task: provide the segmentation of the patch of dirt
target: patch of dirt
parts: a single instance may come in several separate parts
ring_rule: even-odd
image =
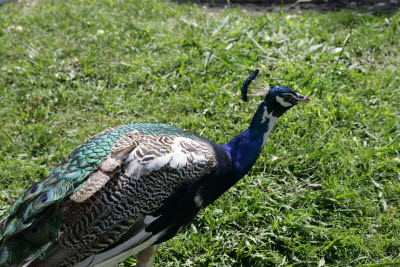
[[[312,10],[319,11],[338,11],[344,9],[348,9],[353,10],[357,9],[377,12],[382,11],[396,11],[400,6],[400,0],[296,0],[222,0],[194,0],[189,2],[207,6],[211,8],[238,7],[253,11],[271,11],[276,12],[281,10],[286,11]],[[183,0],[178,0],[179,3],[188,2]]]

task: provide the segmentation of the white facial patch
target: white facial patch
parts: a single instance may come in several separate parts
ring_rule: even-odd
[[[298,93],[297,96],[292,96],[296,98],[297,101],[298,99],[298,101],[304,98],[304,96],[302,96],[300,97]]]
[[[264,110],[262,118],[261,123],[264,123],[268,117],[267,107],[265,106],[264,105]]]
[[[266,105],[264,108],[264,112],[262,118],[261,123],[264,123],[268,118],[268,130],[264,133],[263,138],[263,142],[262,146],[264,146],[267,141],[269,135],[272,129],[278,118],[278,117],[273,116],[272,113],[268,113]]]
[[[278,96],[276,96],[276,101],[282,105],[284,107],[288,107],[292,106],[292,104],[285,101],[284,100],[284,99]]]
[[[266,143],[270,133],[274,125],[278,119],[279,118],[272,115],[273,114],[268,114],[269,121],[268,125],[268,129],[264,134],[263,138],[263,142],[262,146],[264,146]]]

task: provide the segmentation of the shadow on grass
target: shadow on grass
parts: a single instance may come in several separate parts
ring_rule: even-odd
[[[298,11],[302,10],[325,11],[339,11],[345,9],[378,12],[396,12],[400,6],[400,1],[398,0],[342,0],[267,0],[187,0],[189,1],[181,0],[175,0],[179,3],[193,3],[210,7],[217,8],[231,7],[236,8],[244,8],[251,11],[268,11],[277,12],[281,10],[286,11]]]

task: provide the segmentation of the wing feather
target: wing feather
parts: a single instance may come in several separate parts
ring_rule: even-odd
[[[79,261],[86,255],[96,253],[109,246],[125,233],[130,226],[161,206],[164,200],[181,186],[200,179],[215,163],[215,156],[212,149],[205,140],[198,136],[175,127],[151,124],[131,124],[108,129],[92,137],[69,154],[67,158],[53,169],[47,177],[30,188],[15,202],[4,219],[0,221],[0,250],[2,254],[0,265],[12,265],[25,260],[39,264],[49,262],[51,266],[56,262],[69,265]],[[35,238],[37,228],[43,227],[39,238]],[[48,256],[43,252],[51,251]],[[35,255],[41,255],[37,260]],[[67,248],[68,253],[64,253]]]
[[[186,185],[197,181],[209,172],[215,164],[215,153],[208,143],[183,137],[152,136],[142,137],[140,143],[122,162],[119,170],[109,181],[106,187],[104,187],[84,203],[71,203],[63,212],[67,218],[76,218],[69,223],[64,223],[61,227],[61,234],[58,241],[64,246],[81,251],[73,257],[66,259],[65,264],[76,263],[91,255],[99,253],[111,246],[135,224],[161,207],[166,199]],[[87,222],[83,217],[68,215],[80,208],[82,210],[81,214],[91,214],[96,213],[96,208],[102,210],[107,208],[110,212],[101,216],[97,216],[94,221]]]

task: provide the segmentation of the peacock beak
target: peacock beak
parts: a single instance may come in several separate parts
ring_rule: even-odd
[[[298,97],[297,104],[302,103],[307,103],[311,102],[311,99],[303,95],[299,94],[297,94]]]

